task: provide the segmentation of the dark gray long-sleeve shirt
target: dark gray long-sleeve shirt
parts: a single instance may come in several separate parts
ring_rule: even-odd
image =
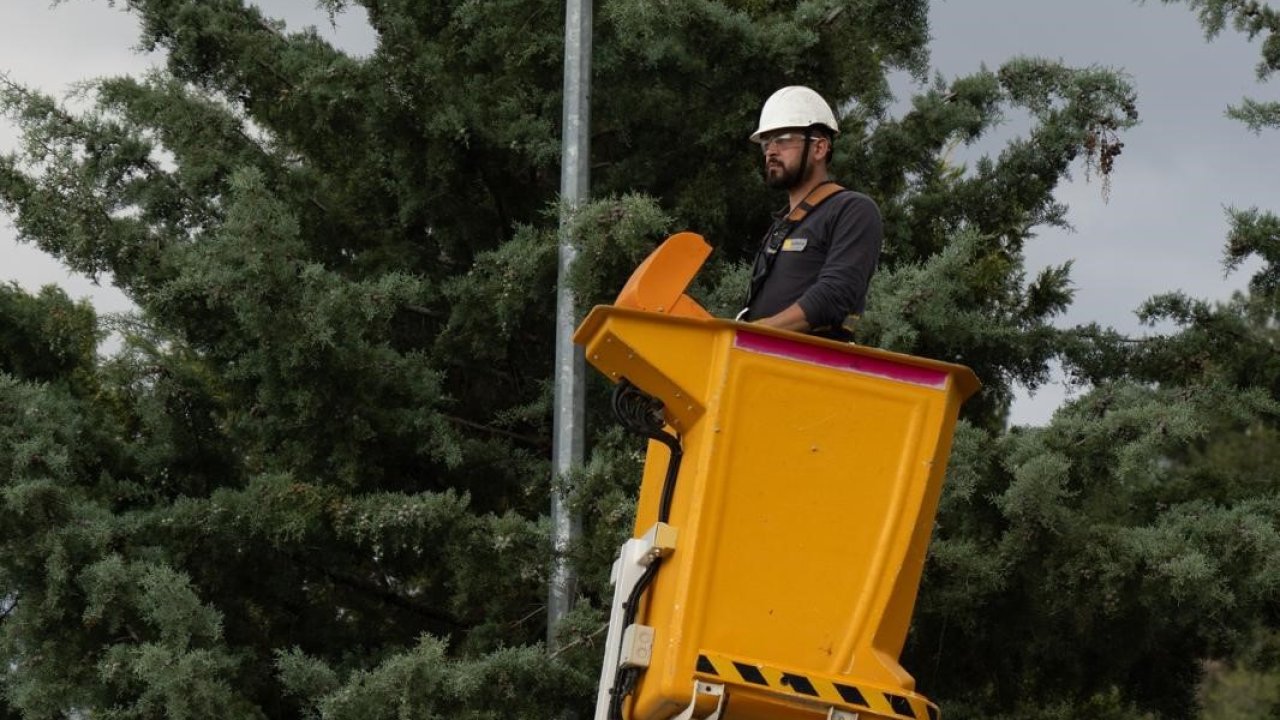
[[[775,216],[775,222],[765,240],[765,249],[756,257],[756,273],[760,272],[772,253],[776,253],[769,275],[751,302],[746,319],[755,320],[776,314],[797,302],[812,328],[839,327],[850,314],[859,314],[864,310],[869,282],[876,268],[883,240],[883,226],[878,208],[867,195],[851,191],[834,194],[814,209],[789,233],[785,210]]]

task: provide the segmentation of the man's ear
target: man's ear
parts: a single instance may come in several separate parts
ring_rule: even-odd
[[[816,155],[816,159],[830,160],[832,147],[831,140],[822,135],[816,135],[813,146],[816,150],[822,153],[821,155]],[[819,149],[824,147],[822,143],[825,143],[825,149]]]

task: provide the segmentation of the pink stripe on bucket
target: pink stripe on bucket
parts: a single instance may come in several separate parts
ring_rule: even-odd
[[[948,372],[874,357],[846,352],[768,335],[738,330],[735,339],[735,347],[752,352],[786,358],[808,363],[880,377],[911,384],[940,389],[944,387],[948,378]]]

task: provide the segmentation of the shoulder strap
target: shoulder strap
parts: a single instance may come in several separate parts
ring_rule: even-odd
[[[810,212],[832,196],[846,189],[834,181],[827,180],[818,185],[786,216],[787,226],[784,236],[793,232]],[[778,252],[770,254],[767,250],[769,239],[777,225],[775,225],[762,241],[753,264],[753,276],[744,305],[747,309],[759,292],[771,272]]]
[[[815,187],[787,216],[787,220],[794,226],[800,222],[814,209],[830,197],[846,189],[833,181],[827,181]]]

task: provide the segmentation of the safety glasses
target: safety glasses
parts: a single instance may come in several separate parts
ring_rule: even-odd
[[[757,141],[763,152],[767,152],[774,147],[781,149],[793,146],[801,142],[806,139],[806,134],[797,132],[787,132],[769,136],[763,136]],[[816,139],[811,135],[808,139]]]

